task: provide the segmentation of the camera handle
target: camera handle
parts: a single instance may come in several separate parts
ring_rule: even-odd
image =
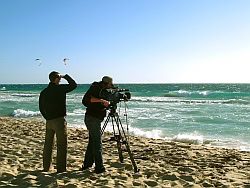
[[[132,152],[130,149],[130,147],[127,136],[126,135],[120,119],[118,113],[116,112],[116,108],[110,108],[110,112],[109,113],[101,130],[101,134],[102,136],[107,125],[111,118],[113,129],[114,138],[113,136],[111,139],[117,142],[117,146],[120,162],[123,163],[123,158],[121,145],[124,144],[129,155],[135,173],[140,171],[138,169]],[[115,129],[115,125],[116,125],[118,132],[116,133]]]

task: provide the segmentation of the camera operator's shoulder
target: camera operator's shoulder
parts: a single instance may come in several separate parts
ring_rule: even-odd
[[[96,86],[100,85],[100,82],[96,82],[96,81],[92,83],[91,86]]]
[[[93,82],[91,86],[93,88],[97,89],[101,89],[102,87],[100,82]]]
[[[101,84],[98,82],[93,82],[89,89],[90,94],[93,96],[98,98],[99,96],[99,94],[102,89]]]

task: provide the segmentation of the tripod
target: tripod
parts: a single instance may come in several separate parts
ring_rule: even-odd
[[[111,141],[116,141],[117,143],[118,152],[120,161],[122,164],[124,159],[122,153],[122,147],[121,149],[122,144],[124,144],[129,155],[135,173],[140,171],[138,169],[134,159],[133,154],[130,149],[129,142],[128,144],[128,139],[126,135],[120,119],[118,114],[116,111],[117,106],[116,105],[112,105],[111,107],[110,105],[110,111],[107,118],[106,119],[101,131],[101,135],[103,134],[106,127],[110,119],[111,119],[113,130],[114,137],[111,138]],[[115,130],[115,124],[117,127],[117,133]]]

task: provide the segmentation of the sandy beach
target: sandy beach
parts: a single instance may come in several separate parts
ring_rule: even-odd
[[[124,163],[120,163],[115,142],[109,141],[111,135],[107,133],[103,136],[103,156],[106,172],[101,174],[94,174],[94,168],[84,171],[79,170],[82,164],[83,155],[86,149],[88,138],[88,133],[85,129],[68,128],[68,157],[67,172],[57,174],[54,167],[48,172],[42,172],[42,155],[45,131],[45,122],[38,119],[20,119],[4,117],[0,117],[0,187],[101,187],[250,187],[250,152],[245,152],[236,150],[216,148],[200,145],[195,145],[159,140],[149,139],[142,137],[130,137],[130,147],[134,155],[137,165],[140,170],[138,173],[134,173],[130,160],[126,151],[123,152],[125,158]],[[55,166],[56,148],[54,148],[54,153],[53,166]]]

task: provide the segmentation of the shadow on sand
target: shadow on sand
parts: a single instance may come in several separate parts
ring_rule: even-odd
[[[88,170],[83,172],[79,170],[69,171],[62,173],[54,173],[44,172],[40,170],[33,171],[25,170],[20,170],[20,171],[19,175],[15,176],[11,174],[7,173],[3,173],[1,177],[0,178],[0,186],[3,187],[54,187],[58,187],[58,181],[59,181],[65,185],[67,184],[66,188],[67,187],[77,187],[72,183],[71,185],[70,180],[72,179],[76,179],[80,181],[83,181],[87,179],[91,179],[94,174],[93,172],[88,171]]]

